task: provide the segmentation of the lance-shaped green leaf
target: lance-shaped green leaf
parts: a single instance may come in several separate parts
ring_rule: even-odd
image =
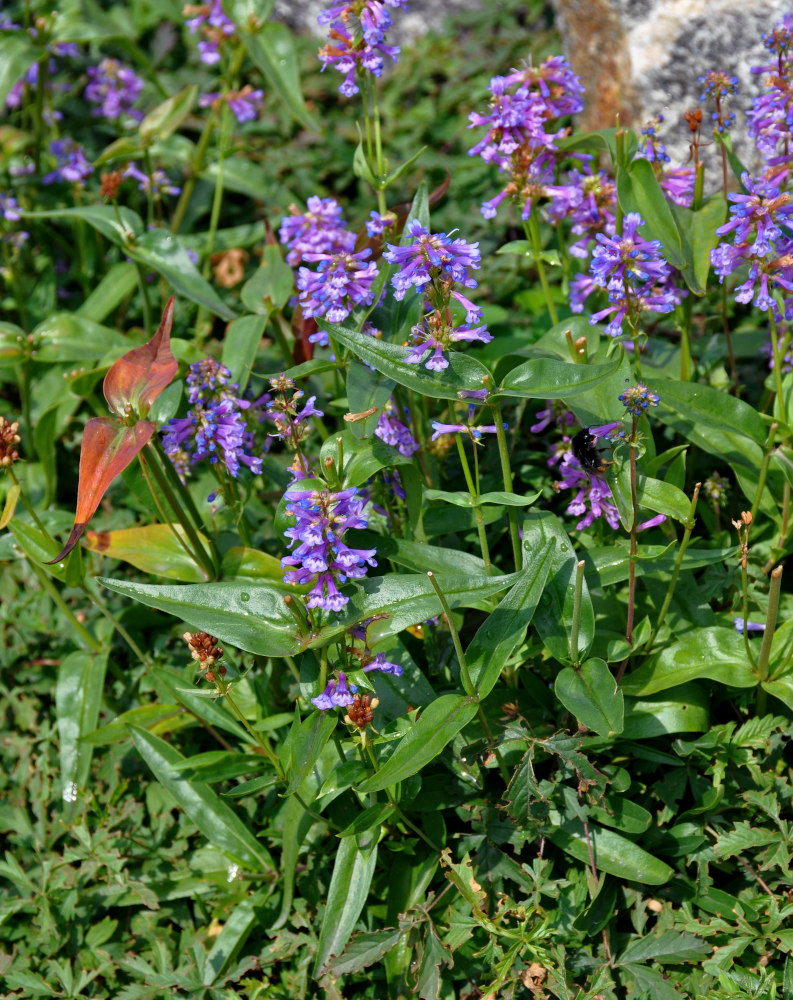
[[[244,650],[268,656],[292,656],[303,648],[294,618],[289,614],[284,598],[288,592],[284,587],[269,583],[221,583],[186,585],[148,585],[99,577],[99,582],[110,590],[171,614],[195,628],[209,632],[223,642]]]
[[[126,353],[111,366],[104,379],[103,390],[110,411],[125,419],[130,413],[142,418],[146,417],[153,402],[173,379],[178,370],[178,363],[171,352],[170,337],[173,319],[174,300],[172,296],[166,304],[157,331],[147,343]]]
[[[198,85],[190,84],[173,96],[167,99],[147,114],[139,124],[138,131],[144,146],[150,146],[153,142],[164,140],[180,127],[192,111],[194,105],[198,95]]]
[[[299,62],[292,33],[285,25],[267,22],[255,34],[240,29],[238,33],[251,59],[280,98],[284,106],[295,119],[306,128],[313,131],[319,131],[319,125],[306,106],[302,96],[298,71]]]
[[[117,417],[89,418],[84,430],[81,449],[75,522],[66,544],[61,552],[49,564],[58,563],[74,548],[111,483],[131,462],[156,432],[156,423],[140,420],[133,426],[124,425]]]
[[[27,71],[36,61],[42,50],[33,45],[26,30],[13,33],[9,33],[0,38],[0,107],[5,107],[6,98],[13,87],[23,78]]]
[[[593,658],[586,661],[578,671],[568,666],[557,675],[554,688],[557,697],[582,725],[605,738],[621,734],[624,724],[624,699],[607,665],[602,659]]]
[[[102,532],[88,531],[84,543],[85,547],[104,556],[127,562],[144,572],[184,582],[204,582],[207,578],[205,572],[198,566],[179,541],[180,537],[186,541],[184,529],[178,524],[153,524]],[[199,534],[202,544],[207,544],[204,538]]]
[[[166,788],[211,844],[225,851],[247,868],[262,872],[276,872],[276,866],[263,844],[259,842],[239,816],[204,783],[185,780],[177,767],[185,758],[174,747],[146,730],[131,725],[130,730],[137,749],[160,783]]]
[[[690,264],[684,251],[683,242],[673,213],[656,177],[652,164],[644,158],[638,158],[631,163],[628,170],[621,169],[617,170],[617,188],[619,204],[626,213],[637,212],[645,222],[642,233],[645,238],[657,239],[661,241],[666,259],[675,267],[682,270],[688,269]],[[702,288],[689,284],[697,294],[702,294]],[[695,282],[693,272],[686,278],[690,282]]]
[[[472,683],[480,699],[486,697],[492,689],[508,659],[523,640],[542,594],[551,565],[552,540],[548,540],[545,545],[527,557],[527,566],[520,575],[519,579],[481,626],[466,650],[465,656]]]
[[[323,321],[323,326],[335,340],[352,350],[359,359],[399,384],[427,396],[448,399],[456,399],[461,391],[481,390],[486,387],[485,379],[491,376],[489,370],[473,357],[454,351],[444,352],[450,365],[439,372],[432,372],[420,364],[409,364],[404,361],[412,349],[375,339],[352,329]]]
[[[526,362],[511,370],[493,395],[544,399],[567,398],[586,392],[615,373],[621,364],[621,356],[618,352],[613,362],[601,365],[589,365],[566,363],[557,359],[543,358]]]
[[[56,688],[56,705],[58,729],[60,740],[60,756],[62,787],[62,795],[65,802],[75,802],[78,791],[84,788],[89,776],[93,745],[83,742],[83,737],[96,728],[101,703],[108,652],[107,648],[100,652],[77,651],[67,656],[59,667]]]
[[[376,773],[361,783],[357,790],[367,794],[393,785],[417,773],[433,760],[476,715],[479,703],[468,696],[455,694],[446,694],[437,699],[424,709],[411,729],[400,741],[391,757],[382,765]]]
[[[669,866],[630,840],[615,831],[602,828],[590,822],[586,829],[580,819],[572,817],[564,820],[548,833],[548,838],[557,846],[584,864],[589,864],[593,861],[596,868],[623,879],[650,885],[660,885],[666,883],[675,874]],[[551,821],[555,816],[551,813]]]

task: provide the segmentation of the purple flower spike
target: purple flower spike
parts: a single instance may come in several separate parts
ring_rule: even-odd
[[[57,168],[43,178],[43,183],[48,184],[58,181],[77,183],[84,181],[94,171],[85,156],[82,147],[69,138],[51,142],[50,150],[57,159]]]
[[[293,552],[281,560],[282,567],[287,569],[284,575],[284,582],[300,585],[313,585],[307,601],[307,608],[317,607],[329,611],[341,611],[350,599],[338,591],[337,584],[364,577],[368,566],[376,566],[375,550],[355,549],[348,547],[342,538],[349,528],[366,528],[369,518],[363,513],[366,502],[355,487],[336,493],[326,490],[301,491],[293,487],[285,493],[287,514],[296,517],[295,526],[284,531]]]
[[[419,445],[406,425],[397,418],[393,401],[389,400],[380,416],[374,434],[388,445],[396,448],[404,456],[410,458],[413,453],[419,449]]]
[[[320,262],[316,272],[301,266],[297,279],[303,315],[307,317],[317,317],[326,316],[330,323],[342,323],[356,305],[371,304],[374,296],[372,285],[378,273],[377,265],[372,261],[366,262],[372,251],[367,247],[357,253],[346,252],[336,253],[304,253],[304,260],[311,262]],[[308,338],[313,342],[327,343],[327,334],[322,330]]]
[[[385,7],[408,9],[407,3],[403,0],[359,0],[355,2],[337,3],[318,15],[318,24],[330,26],[328,42],[318,53],[323,71],[331,65],[345,76],[338,91],[349,98],[360,90],[355,80],[356,70],[370,72],[376,77],[381,76],[383,68],[383,57],[387,56],[396,61],[400,51],[398,47],[385,45],[385,33],[392,24],[392,18]]]

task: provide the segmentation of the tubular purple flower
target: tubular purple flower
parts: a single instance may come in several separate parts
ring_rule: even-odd
[[[356,240],[355,234],[347,231],[342,215],[342,209],[334,199],[313,196],[308,199],[306,212],[301,214],[295,205],[290,206],[291,215],[282,218],[279,234],[279,241],[289,248],[286,258],[288,264],[294,268],[304,261],[304,255],[308,253],[334,253],[353,250]]]
[[[406,425],[396,417],[393,400],[389,400],[380,416],[374,434],[388,445],[396,448],[404,456],[410,458],[413,453],[419,449],[419,445]]]
[[[126,113],[139,120],[143,119],[143,114],[133,110],[133,106],[141,94],[143,87],[143,80],[135,74],[133,70],[114,59],[104,57],[97,66],[88,68],[89,83],[86,87],[84,96],[87,100],[100,105],[91,113],[115,120]]]
[[[347,252],[335,253],[304,253],[304,260],[311,262],[320,262],[316,272],[301,266],[296,280],[304,317],[326,317],[330,323],[341,323],[357,305],[370,304],[374,299],[373,283],[378,274],[377,265],[372,261],[364,263],[371,254],[371,249],[367,247],[356,253]],[[327,333],[322,329],[308,337],[310,341],[328,344]]]
[[[285,493],[287,515],[295,516],[296,524],[284,532],[292,552],[281,560],[282,567],[287,569],[284,575],[284,582],[300,585],[313,585],[307,600],[307,608],[317,607],[329,611],[341,611],[350,599],[338,590],[337,584],[365,576],[368,566],[377,566],[374,549],[351,549],[344,543],[343,537],[348,528],[366,528],[369,519],[364,513],[365,501],[355,487],[335,493],[325,489],[305,491],[296,489],[294,484]]]
[[[411,284],[420,291],[434,279],[448,278],[469,288],[477,288],[477,282],[469,275],[469,270],[481,268],[481,257],[477,243],[468,243],[460,238],[453,239],[445,233],[432,234],[414,218],[406,228],[406,234],[412,239],[412,243],[401,246],[389,244],[383,256],[390,263],[396,265],[399,269],[392,279],[396,299],[401,301]]]
[[[363,667],[363,671],[366,673],[377,671],[381,673],[388,674],[395,676],[402,676],[404,672],[401,665],[387,661],[384,653],[377,653],[370,663]]]
[[[360,90],[355,80],[356,69],[368,70],[376,77],[381,76],[383,68],[383,57],[387,56],[396,61],[400,51],[399,47],[385,45],[385,32],[393,23],[386,7],[408,9],[406,0],[357,0],[357,2],[337,3],[318,16],[318,24],[330,26],[328,43],[319,50],[318,56],[322,64],[323,71],[329,66],[333,66],[345,76],[338,91],[349,98]]]
[[[82,182],[93,172],[93,168],[87,160],[82,147],[69,138],[51,142],[50,149],[57,159],[57,168],[43,178],[43,184],[50,184],[56,181],[64,181],[74,183]]]
[[[354,703],[354,692],[358,691],[355,685],[349,686],[344,672],[340,671],[337,679],[333,677],[319,696],[311,699],[311,703],[317,708],[324,711],[336,707],[345,707]]]

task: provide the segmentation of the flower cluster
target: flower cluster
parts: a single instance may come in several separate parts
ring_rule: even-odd
[[[793,209],[793,196],[770,183],[743,173],[742,182],[747,194],[729,193],[731,219],[716,231],[721,237],[733,233],[733,243],[721,242],[711,253],[711,263],[721,282],[745,263],[749,265],[749,277],[735,289],[735,300],[742,303],[752,302],[760,309],[773,311],[776,318],[782,317],[772,294],[775,285],[784,293],[793,291],[793,240],[791,236]],[[785,301],[785,312],[787,319],[793,314],[793,298]]]
[[[322,489],[298,489],[294,483],[285,493],[287,515],[295,517],[295,525],[285,531],[292,553],[281,560],[282,567],[287,569],[283,581],[301,586],[311,585],[307,603],[307,608],[321,608],[328,611],[341,611],[350,599],[339,591],[338,585],[365,576],[368,566],[376,566],[375,549],[351,549],[343,540],[348,528],[367,528],[368,518],[364,513],[365,501],[354,487],[338,492]],[[303,485],[310,486],[312,481],[306,480]]]
[[[720,70],[710,70],[704,75],[699,77],[697,81],[703,84],[703,92],[700,96],[701,101],[711,100],[715,105],[715,110],[711,114],[715,132],[723,133],[730,129],[735,121],[735,112],[725,114],[721,103],[728,98],[738,93],[739,85],[737,76],[731,76]]]
[[[306,261],[319,263],[315,272],[304,266],[300,267],[296,283],[299,291],[299,300],[305,317],[326,317],[330,323],[341,323],[356,306],[371,304],[374,297],[373,284],[378,272],[377,265],[368,259],[371,255],[371,249],[366,247],[358,252],[347,251],[333,252],[306,252],[303,256]],[[325,346],[329,343],[327,331],[320,329],[309,337],[310,341]]]
[[[622,236],[597,234],[597,246],[593,249],[589,280],[584,276],[577,276],[571,306],[574,312],[583,312],[583,300],[597,285],[608,290],[609,306],[589,317],[593,325],[608,316],[612,316],[605,330],[612,338],[622,334],[622,323],[627,318],[634,327],[640,313],[647,310],[663,313],[671,312],[685,292],[669,284],[671,269],[663,257],[660,241],[643,239],[636,230],[645,223],[638,213],[629,213],[625,216]]]
[[[152,194],[155,199],[159,199],[164,195],[180,195],[181,188],[172,182],[164,170],[157,168],[153,169],[150,176],[142,171],[132,160],[127,166],[123,174],[123,178],[131,178],[138,182],[138,191],[146,193],[151,189]]]
[[[468,423],[446,424],[436,420],[432,421],[433,434],[431,440],[435,442],[441,435],[460,433],[468,435],[474,445],[481,444],[482,434],[497,434],[497,425],[475,425],[476,408],[475,404],[470,404],[468,408]]]
[[[469,116],[469,128],[486,127],[485,136],[469,151],[469,155],[480,155],[487,163],[495,163],[508,177],[508,183],[496,197],[484,203],[481,210],[485,218],[494,218],[500,203],[507,198],[519,206],[524,219],[529,218],[533,206],[540,198],[558,196],[554,183],[557,145],[555,140],[566,132],[548,130],[553,119],[578,112],[583,108],[582,94],[584,88],[563,57],[554,55],[535,67],[530,64],[511,71],[507,76],[495,76],[490,83],[491,100],[487,113],[472,112]],[[578,196],[571,190],[568,197],[577,204]]]
[[[104,58],[94,67],[88,67],[89,82],[84,95],[87,100],[101,106],[93,110],[92,114],[114,120],[127,114],[139,121],[143,118],[142,112],[132,110],[143,89],[143,81],[133,70],[112,58]]]
[[[57,163],[56,169],[43,177],[43,184],[50,184],[56,181],[64,181],[72,183],[80,183],[92,174],[93,168],[86,158],[83,148],[72,139],[68,138],[53,141],[50,146],[50,151],[56,159]]]
[[[232,477],[238,477],[241,465],[247,465],[255,475],[260,473],[262,460],[251,453],[253,446],[253,434],[248,424],[247,413],[259,407],[264,400],[253,402],[237,396],[238,385],[229,383],[232,374],[226,367],[209,358],[191,365],[186,379],[190,409],[184,418],[171,418],[163,439],[163,447],[182,477],[188,468],[207,458],[213,465],[221,463]]]
[[[469,271],[481,268],[478,243],[468,243],[460,238],[454,239],[445,233],[432,233],[415,218],[407,225],[404,238],[411,240],[399,246],[388,243],[384,258],[399,269],[392,277],[395,299],[402,300],[410,286],[427,295],[427,314],[422,322],[412,328],[413,346],[405,361],[412,364],[420,364],[430,349],[433,353],[425,363],[426,368],[439,371],[447,367],[449,362],[442,354],[452,343],[459,341],[489,342],[492,338],[484,324],[473,326],[481,320],[482,310],[453,286],[457,284],[474,289],[478,284]],[[465,323],[454,325],[450,306],[452,298],[465,309]]]
[[[201,95],[199,99],[199,107],[217,107],[222,103],[226,103],[234,115],[239,124],[256,120],[260,114],[265,93],[260,89],[255,89],[250,85],[246,85],[238,90],[230,90],[224,93],[214,92]]]
[[[279,232],[279,241],[289,249],[285,259],[291,267],[296,267],[302,263],[307,253],[334,253],[353,250],[356,240],[355,235],[349,231],[343,218],[341,206],[333,199],[312,196],[308,198],[306,211],[301,213],[295,205],[290,206],[290,214],[282,219]]]
[[[19,425],[17,421],[12,422],[0,416],[0,468],[6,468],[13,465],[19,459],[19,453],[17,447],[22,440],[18,432]]]
[[[358,93],[359,87],[355,79],[357,71],[362,74],[367,71],[380,78],[383,68],[383,58],[387,56],[396,61],[400,51],[399,47],[385,45],[385,34],[393,22],[387,8],[408,10],[407,0],[349,0],[345,2],[336,3],[318,16],[318,24],[329,27],[328,43],[320,49],[318,54],[323,71],[330,65],[345,76],[338,91],[345,96],[350,97]]]
[[[220,60],[220,47],[236,30],[235,23],[223,13],[222,0],[210,0],[209,3],[195,5],[191,4],[184,7],[183,12],[188,19],[187,24],[191,34],[201,34],[201,39],[197,46],[201,61],[208,66],[217,64]]]

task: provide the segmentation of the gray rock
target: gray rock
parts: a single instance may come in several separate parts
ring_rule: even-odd
[[[740,90],[728,108],[736,112],[733,140],[737,154],[754,170],[760,162],[746,136],[744,112],[761,89],[761,80],[750,72],[750,66],[770,62],[760,36],[793,9],[787,0],[649,0],[552,0],[568,57],[587,87],[587,108],[580,123],[587,129],[613,126],[617,111],[623,123],[639,129],[653,116],[662,112],[666,121],[661,137],[674,164],[687,161],[690,132],[683,118],[684,111],[700,106],[707,119],[713,108],[698,101],[702,88],[697,78],[711,69],[720,69],[739,78]],[[708,122],[703,122],[703,138],[709,138]],[[712,180],[720,169],[709,169]]]

